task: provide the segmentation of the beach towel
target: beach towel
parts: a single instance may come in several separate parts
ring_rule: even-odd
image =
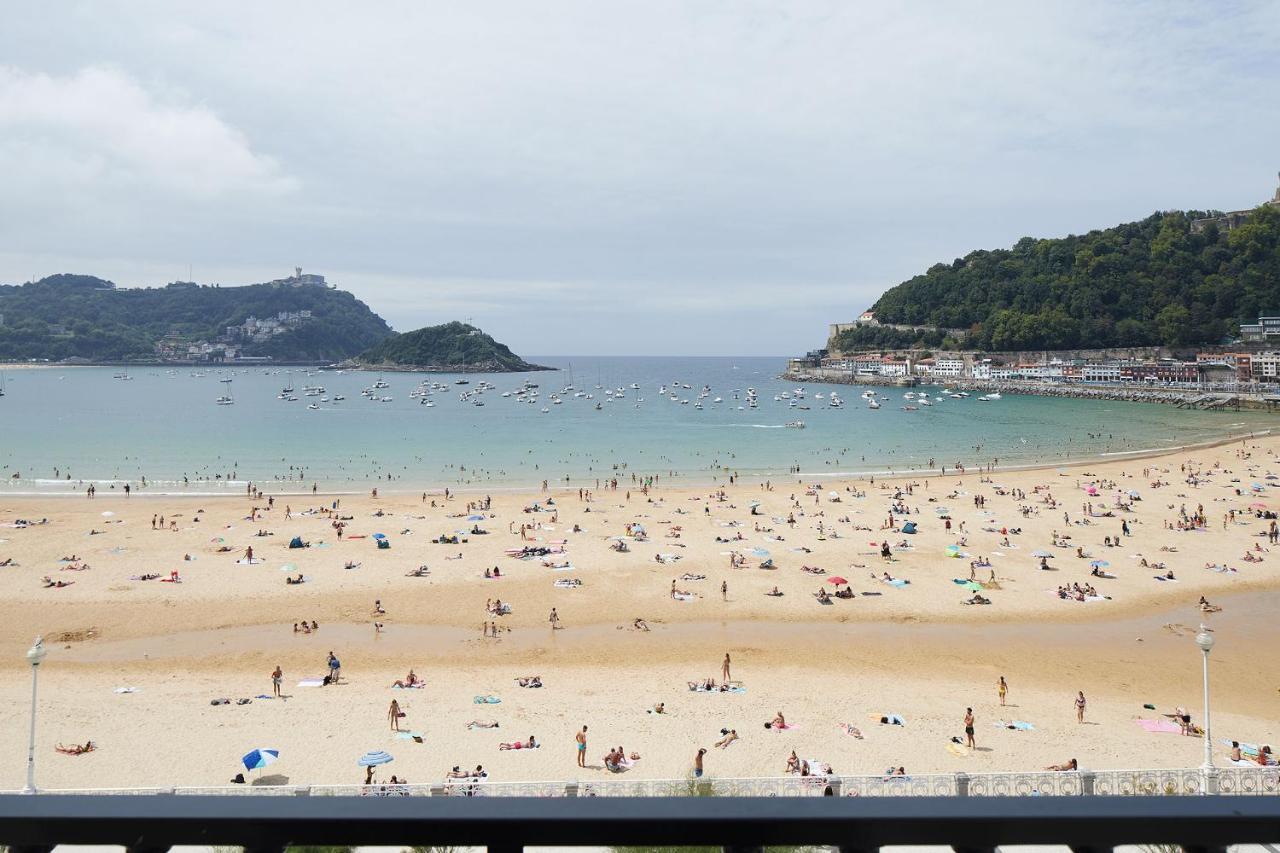
[[[1182,729],[1178,724],[1166,719],[1156,720],[1139,718],[1135,722],[1148,732],[1155,733],[1161,733],[1182,734]]]
[[[304,679],[298,682],[297,686],[306,688],[315,687],[323,687],[324,681],[322,677],[313,677]]]
[[[497,704],[501,702],[501,699],[495,696],[489,695],[487,696],[477,696],[473,697],[473,704]]]
[[[1176,578],[1174,579],[1168,578],[1164,576],[1153,576],[1155,580],[1162,582],[1177,582]]]
[[[870,714],[869,717],[872,721],[887,725],[892,725],[905,726],[905,719],[901,716],[897,714]]]
[[[887,581],[881,581],[897,588],[902,588],[909,585],[910,581],[903,579],[894,579]]]
[[[686,593],[676,592],[673,597],[677,600],[684,601],[690,601],[695,600],[697,596],[691,593]]]
[[[425,689],[425,683],[420,682],[412,685],[393,684],[391,689]]]
[[[992,723],[994,727],[1023,731],[1029,731],[1034,730],[1034,725],[1028,722],[1016,720],[1007,722],[1003,720],[999,720]]]
[[[139,688],[135,687],[117,687],[112,691],[116,694],[130,694],[139,692]]]
[[[259,564],[263,562],[263,560],[259,558],[255,558],[251,559],[242,558],[237,560],[237,564],[246,565],[255,565]]]
[[[949,741],[946,745],[947,750],[958,757],[968,757],[969,753],[966,747],[956,743],[953,741]]]

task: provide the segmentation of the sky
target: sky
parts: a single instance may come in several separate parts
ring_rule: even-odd
[[[110,2],[0,2],[0,283],[18,283],[62,271],[98,275],[124,286],[157,286],[175,280],[243,284],[283,277],[298,265],[352,291],[399,330],[467,318],[521,354],[781,355],[822,346],[828,323],[852,319],[895,283],[975,249],[1009,246],[1022,236],[1059,236],[1137,219],[1161,209],[1249,208],[1272,196],[1280,167],[1280,3],[913,2],[522,2]]]

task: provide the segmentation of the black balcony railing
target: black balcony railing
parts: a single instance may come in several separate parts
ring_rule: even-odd
[[[948,797],[892,798],[720,798],[710,797],[585,799],[125,796],[36,796],[0,795],[0,841],[17,853],[47,851],[59,844],[109,844],[155,853],[176,845],[235,845],[254,853],[272,853],[293,845],[468,845],[508,853],[528,846],[625,845],[708,845],[750,851],[768,845],[830,845],[849,851],[874,851],[885,845],[946,844],[966,853],[1013,844],[1066,844],[1078,851],[1109,849],[1120,844],[1179,844],[1189,851],[1218,851],[1231,844],[1280,842],[1280,799],[1273,797],[1020,797],[972,799]]]

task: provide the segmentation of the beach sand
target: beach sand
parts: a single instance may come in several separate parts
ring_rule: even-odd
[[[788,754],[828,762],[840,774],[875,774],[901,764],[911,773],[1035,770],[1074,757],[1090,768],[1195,767],[1202,761],[1203,739],[1144,731],[1135,721],[1186,707],[1201,724],[1201,655],[1192,638],[1201,620],[1215,629],[1213,739],[1280,742],[1280,626],[1280,549],[1243,562],[1246,548],[1270,548],[1253,503],[1277,509],[1280,439],[1268,437],[1150,459],[1101,462],[1044,470],[844,482],[737,484],[722,487],[642,490],[628,481],[580,501],[577,489],[495,494],[482,522],[466,520],[477,494],[342,496],[337,515],[351,516],[340,542],[328,516],[298,514],[332,505],[332,495],[280,495],[268,511],[266,498],[131,496],[0,498],[0,567],[0,755],[0,788],[22,786],[30,685],[23,654],[35,635],[44,634],[50,653],[40,672],[39,783],[45,787],[217,785],[241,770],[238,758],[253,747],[280,748],[281,760],[270,769],[297,784],[362,782],[359,754],[384,748],[397,758],[377,775],[433,783],[451,767],[483,765],[495,781],[612,778],[601,759],[614,746],[642,755],[627,778],[685,777],[700,746],[711,777],[782,775]],[[981,591],[993,604],[965,606],[971,558],[989,557],[999,584]],[[507,556],[507,549],[562,541],[570,571]],[[726,651],[744,692],[690,693],[686,682],[720,677]],[[821,605],[812,594],[837,574],[849,580],[856,598]],[[949,751],[968,706],[975,712],[977,750]],[[917,534],[882,529],[898,489],[901,497]],[[297,682],[324,674],[330,650],[342,660],[342,683],[316,689]],[[386,710],[394,698],[406,709],[401,728],[422,734],[422,744],[390,733]],[[1061,601],[1056,587],[1090,582],[1104,600]],[[649,536],[620,554],[610,547],[628,523],[643,525]],[[54,744],[93,740],[99,748],[79,758],[56,754]],[[475,525],[490,532],[453,546],[430,541]],[[576,768],[574,734],[589,725],[588,769]],[[1166,529],[1200,506],[1208,519],[1202,530]],[[1095,578],[1075,547],[1107,562],[1114,579]],[[412,668],[427,684],[422,690],[389,689]],[[544,747],[500,752],[498,744],[534,735]],[[283,667],[285,700],[267,698],[275,665]],[[1085,724],[1077,724],[1073,702],[1079,689],[1089,698]],[[778,733],[763,726],[780,710],[795,727]],[[724,728],[742,737],[727,749],[712,748]],[[1112,508],[1131,489],[1141,495],[1128,512]],[[509,616],[487,614],[492,598],[512,604]],[[1206,616],[1196,605],[1201,594],[1225,609]],[[129,578],[176,571],[182,583]],[[998,727],[999,719],[1032,722],[1031,732]],[[535,673],[545,686],[521,689],[514,679]],[[761,570],[754,548],[766,549],[777,568]],[[996,699],[999,676],[1009,681],[1008,708]],[[873,717],[902,714],[906,726],[882,726]],[[911,583],[899,588],[871,578],[885,572]],[[73,572],[58,560],[74,555],[91,568]],[[499,721],[498,729],[466,729],[473,718]],[[321,626],[309,636],[292,630],[304,618]],[[1048,551],[1053,572],[1038,569],[1037,550]],[[499,624],[499,638],[481,636],[486,621]],[[730,551],[745,554],[744,568],[730,568]],[[1209,572],[1205,563],[1229,564],[1236,572]],[[1070,547],[1054,547],[1053,532],[1070,536]],[[373,533],[386,534],[392,547],[376,549]],[[842,722],[861,728],[862,740],[843,733]],[[577,589],[554,586],[565,577],[583,581]],[[477,695],[499,696],[499,704],[474,704]],[[692,600],[672,599],[672,579]],[[295,534],[313,547],[288,549]],[[522,542],[520,524],[539,525]],[[44,589],[45,576],[70,586]],[[241,563],[249,545],[259,563]],[[563,629],[547,623],[554,606]],[[405,577],[424,564],[429,577]],[[49,521],[15,528],[15,519]],[[1171,568],[1177,582],[1155,580]]]

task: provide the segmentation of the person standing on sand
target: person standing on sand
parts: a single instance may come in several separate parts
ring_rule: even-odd
[[[1086,699],[1082,691],[1078,691],[1078,694],[1075,700],[1075,704],[1077,719],[1077,723],[1084,723],[1084,717],[1087,704]]]
[[[335,684],[339,681],[341,664],[332,651],[330,651],[327,662],[330,672],[330,683]]]
[[[731,664],[730,654],[726,652],[722,665],[722,682],[727,686],[732,678],[730,676]]]
[[[577,747],[577,766],[580,768],[585,768],[585,757],[587,746],[587,732],[588,728],[584,725],[581,731],[576,735],[575,739]]]
[[[703,763],[703,758],[707,751],[705,748],[699,748],[694,759],[693,774],[694,778],[701,778],[704,772]]]
[[[721,590],[722,595],[722,599],[727,602],[727,581],[722,581]]]
[[[972,708],[970,707],[966,709],[964,721],[966,740],[967,746],[971,749],[976,749],[976,745],[974,735],[974,726],[975,720]]]
[[[273,695],[279,699],[281,696],[281,689],[283,674],[281,667],[277,665],[271,676],[273,684]],[[295,633],[297,629],[295,624]]]
[[[1003,707],[1006,703],[1006,698],[1008,690],[1008,687],[1004,677],[1000,675],[997,686],[1000,704]]]
[[[551,610],[549,617],[549,622],[553,631],[560,628],[560,622],[558,614],[554,606]]]
[[[402,715],[400,707],[397,700],[393,699],[390,704],[388,715],[390,722],[391,731],[399,732],[399,720]]]

